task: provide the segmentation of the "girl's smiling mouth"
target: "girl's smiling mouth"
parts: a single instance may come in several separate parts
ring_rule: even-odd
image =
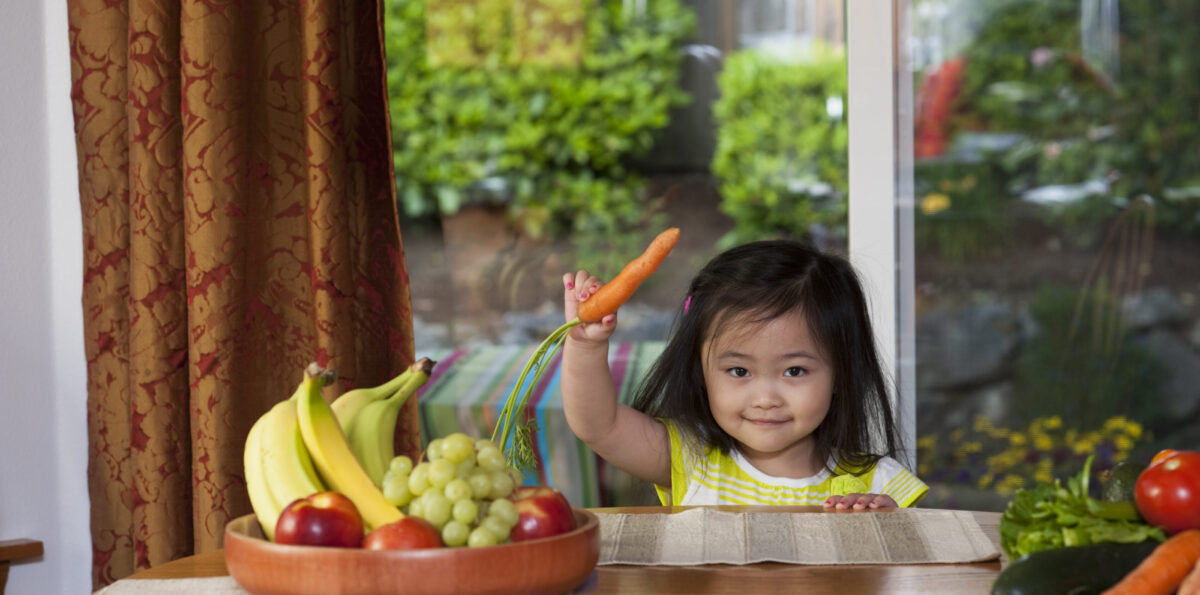
[[[769,426],[781,425],[789,421],[788,419],[778,418],[744,418],[747,422],[758,425]]]

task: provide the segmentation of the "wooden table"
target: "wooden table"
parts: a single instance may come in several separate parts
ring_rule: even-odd
[[[42,541],[22,538],[18,539],[0,541],[0,595],[4,594],[9,568],[12,562],[43,556],[44,548]]]
[[[988,563],[956,564],[820,566],[765,563],[746,565],[714,565],[687,567],[608,565],[597,566],[591,577],[577,592],[592,594],[665,593],[705,593],[746,595],[756,593],[781,593],[792,592],[854,594],[887,593],[956,594],[989,593],[993,582],[1002,568],[1002,560]],[[223,549],[182,558],[132,575],[130,579],[158,579],[227,576]],[[1000,513],[972,512],[983,530],[998,546]],[[589,509],[597,513],[649,513],[678,512],[688,507],[620,507]],[[727,510],[783,512],[793,509],[812,511],[815,507],[716,507]]]

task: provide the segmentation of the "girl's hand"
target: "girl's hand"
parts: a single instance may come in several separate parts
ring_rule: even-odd
[[[594,294],[604,284],[599,278],[590,274],[585,269],[573,274],[569,273],[563,275],[564,293],[564,309],[565,319],[569,321],[577,317],[579,304]],[[615,313],[606,316],[596,323],[582,323],[571,329],[568,337],[577,341],[598,343],[607,341],[615,330],[617,322],[617,317]]]
[[[832,496],[825,501],[823,506],[825,510],[836,510],[853,511],[874,510],[893,509],[898,507],[897,503],[889,496],[882,494],[859,494],[854,493],[841,496]]]

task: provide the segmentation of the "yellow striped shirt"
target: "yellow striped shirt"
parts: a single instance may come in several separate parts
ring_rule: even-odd
[[[856,493],[887,494],[902,507],[911,507],[927,493],[929,487],[892,457],[883,457],[869,470],[858,476],[847,473],[830,473],[826,468],[808,478],[784,478],[767,475],[753,466],[738,452],[722,453],[719,449],[698,444],[692,437],[685,439],[674,423],[663,420],[669,432],[671,455],[671,487],[654,486],[663,505],[710,505],[721,504],[744,505],[821,505],[829,496]]]

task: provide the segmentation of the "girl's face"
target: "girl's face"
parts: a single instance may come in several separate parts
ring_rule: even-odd
[[[703,352],[703,368],[711,412],[719,426],[740,443],[740,452],[759,470],[773,476],[802,478],[814,475],[825,462],[815,460],[813,432],[824,419],[830,407],[834,380],[831,366],[811,334],[802,313],[796,312],[766,322],[750,323],[736,319],[728,323],[722,333],[705,341]]]

